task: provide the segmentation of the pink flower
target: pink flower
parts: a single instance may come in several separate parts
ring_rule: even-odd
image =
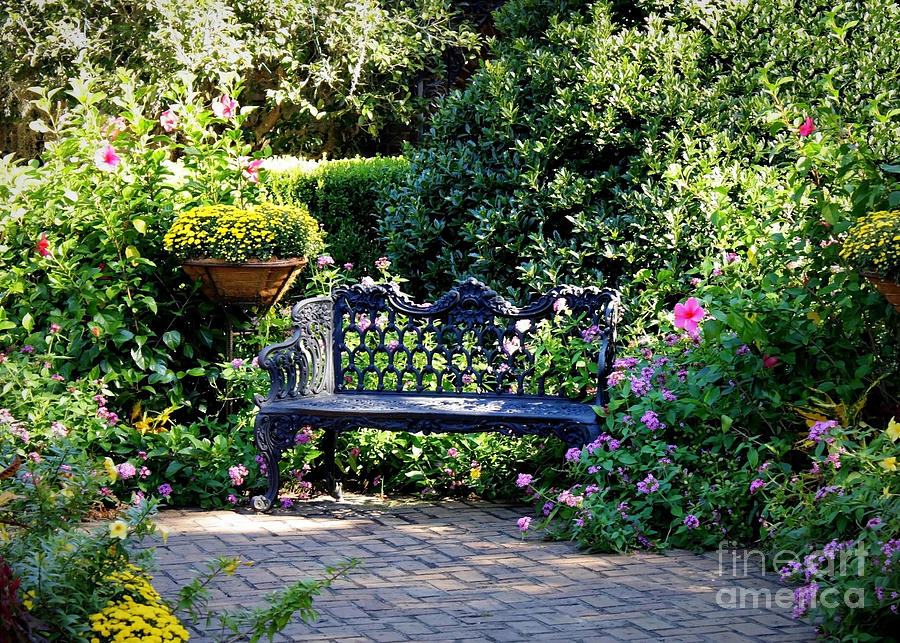
[[[374,264],[376,268],[380,271],[385,271],[391,267],[392,263],[387,257],[381,257],[376,260]]]
[[[354,266],[354,264],[348,262],[343,265],[343,268],[346,270],[352,270]]]
[[[223,94],[218,100],[212,102],[211,108],[216,118],[227,119],[233,118],[236,114],[239,106],[237,102],[227,94]]]
[[[765,368],[773,369],[779,363],[779,358],[775,356],[770,356],[764,353],[762,357],[763,360],[763,364]]]
[[[503,349],[508,355],[512,355],[521,349],[521,342],[517,335],[511,338],[511,339],[503,341]]]
[[[178,116],[174,110],[171,108],[161,113],[159,120],[161,125],[165,132],[169,133],[173,131],[178,127],[179,121]]]
[[[519,528],[523,533],[529,529],[532,518],[530,517],[521,517],[517,522]]]
[[[454,447],[448,448],[447,455],[447,456],[451,458],[456,458],[458,455],[458,449]]]
[[[359,456],[360,452],[359,448],[355,447],[354,447],[349,450],[349,455],[353,457]]]
[[[262,165],[265,159],[255,159],[250,161],[243,170],[242,175],[251,183],[256,185],[259,181],[259,169]]]
[[[106,144],[97,149],[94,155],[94,163],[97,168],[104,171],[114,171],[121,162],[121,158],[117,154],[113,146],[109,144]]]
[[[799,135],[804,137],[809,135],[816,130],[812,117],[807,117],[804,122],[800,127],[798,131]]]
[[[50,334],[54,334],[58,333],[61,329],[60,325],[55,323],[51,323],[49,328],[49,332]]]
[[[676,304],[674,310],[675,320],[674,324],[676,328],[682,328],[689,332],[697,330],[699,322],[703,320],[706,314],[696,298],[690,297],[684,304],[680,303]]]
[[[118,135],[125,130],[127,126],[123,117],[116,117],[107,124],[101,131],[102,136],[107,137],[111,140],[114,140]]]
[[[333,258],[329,255],[320,255],[317,260],[317,267],[321,269],[326,267],[335,263]]]
[[[124,480],[133,477],[137,472],[135,467],[131,463],[126,461],[120,464],[115,467],[117,471],[120,478]]]
[[[51,253],[48,248],[49,248],[49,243],[45,233],[42,233],[41,237],[36,247],[37,252],[43,257],[47,257],[51,255]]]

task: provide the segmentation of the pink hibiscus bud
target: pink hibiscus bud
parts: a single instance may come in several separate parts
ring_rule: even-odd
[[[223,93],[219,99],[212,102],[211,107],[213,113],[217,118],[224,119],[232,119],[236,114],[239,106],[236,100],[228,95]]]
[[[114,171],[121,162],[121,158],[117,154],[113,146],[109,144],[105,144],[95,151],[94,158],[95,167],[103,171]]]
[[[251,183],[256,184],[259,182],[259,169],[262,165],[265,159],[254,159],[247,164],[242,173],[244,177]]]
[[[816,128],[812,118],[808,116],[803,123],[799,128],[798,132],[800,136],[807,136],[814,132]]]
[[[120,116],[113,119],[101,130],[101,135],[110,139],[113,140],[117,137],[119,133],[123,132],[127,128],[124,118]]]
[[[704,319],[706,312],[700,305],[696,298],[691,297],[684,303],[676,303],[674,310],[675,319],[674,324],[676,328],[682,328],[689,332],[696,331],[698,327],[699,322]]]
[[[162,127],[165,132],[169,133],[173,131],[178,127],[179,121],[177,113],[171,108],[170,108],[160,114],[159,120]]]
[[[779,358],[775,356],[771,356],[764,353],[762,357],[763,359],[763,363],[764,367],[771,369],[775,368],[779,361]]]

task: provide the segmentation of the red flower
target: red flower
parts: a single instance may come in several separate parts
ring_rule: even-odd
[[[763,359],[763,363],[764,367],[771,369],[775,367],[779,363],[779,358],[775,356],[770,356],[764,353],[762,357]]]
[[[37,252],[42,256],[45,257],[51,256],[51,252],[48,250],[49,244],[45,233],[42,233],[41,238],[38,243],[36,247]]]
[[[811,117],[807,117],[802,125],[800,126],[799,131],[800,136],[807,136],[814,132],[816,128],[813,121]]]

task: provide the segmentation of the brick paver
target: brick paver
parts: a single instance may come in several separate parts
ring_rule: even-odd
[[[156,548],[160,566],[153,583],[168,598],[205,562],[216,555],[240,555],[255,562],[222,583],[210,603],[217,608],[260,605],[267,593],[300,579],[320,575],[323,567],[347,557],[359,558],[363,563],[313,602],[320,618],[311,625],[296,619],[274,640],[286,641],[554,641],[813,641],[812,626],[792,619],[789,610],[776,604],[776,591],[789,592],[772,573],[762,575],[758,567],[734,569],[730,552],[706,554],[676,551],[665,554],[602,555],[581,553],[572,543],[546,541],[533,532],[522,541],[515,520],[528,512],[527,507],[480,501],[448,501],[428,503],[383,503],[374,498],[348,495],[342,503],[320,500],[297,503],[294,508],[261,515],[243,511],[164,510],[157,520],[171,531],[167,544]],[[192,641],[210,640],[196,629]]]

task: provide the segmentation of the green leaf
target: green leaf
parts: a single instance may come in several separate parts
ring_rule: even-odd
[[[165,345],[172,349],[176,348],[181,342],[181,336],[179,332],[175,330],[171,330],[164,333],[162,338]]]
[[[133,219],[132,223],[134,227],[139,233],[144,234],[146,231],[147,224],[145,220],[141,219]]]
[[[724,433],[728,432],[733,424],[733,420],[730,416],[722,414],[720,418],[721,422],[722,432]]]
[[[34,319],[30,313],[26,313],[22,319],[21,325],[24,329],[30,333],[34,327]]]

